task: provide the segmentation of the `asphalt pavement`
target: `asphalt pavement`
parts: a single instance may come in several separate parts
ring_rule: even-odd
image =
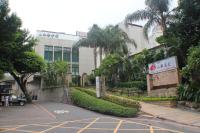
[[[9,133],[200,133],[200,128],[181,124],[171,121],[159,119],[145,114],[142,114],[137,117],[133,118],[122,118],[104,115],[83,109],[75,106],[60,103],[45,102],[41,103],[28,104],[24,106],[0,107],[0,132]]]

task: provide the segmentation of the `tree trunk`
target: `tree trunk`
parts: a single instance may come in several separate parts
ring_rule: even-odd
[[[26,86],[26,82],[23,82],[23,79],[17,76],[14,72],[10,72],[10,73],[16,81],[20,87],[21,90],[25,96],[26,99],[28,103],[31,103],[32,101],[31,97],[28,92]]]
[[[97,58],[96,45],[94,48],[94,66],[96,70],[97,67]]]
[[[102,61],[102,47],[99,48],[100,58],[100,65]]]

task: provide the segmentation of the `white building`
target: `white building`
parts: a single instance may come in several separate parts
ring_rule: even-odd
[[[66,34],[61,32],[41,31],[37,31],[36,37],[38,41],[37,45],[35,47],[35,51],[41,56],[48,62],[59,61],[61,60],[66,61],[70,63],[70,70],[73,76],[74,75],[80,75],[80,76],[84,73],[90,74],[94,68],[94,63],[93,48],[89,48],[83,47],[76,49],[78,48],[73,48],[73,45],[80,39],[84,37],[86,37],[87,34],[83,32],[77,32],[76,35]]]

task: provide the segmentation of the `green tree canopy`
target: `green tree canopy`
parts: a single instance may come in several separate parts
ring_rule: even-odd
[[[30,36],[28,31],[21,29],[22,22],[21,21],[17,16],[16,14],[12,13],[10,13],[10,10],[8,6],[8,0],[1,0],[0,3],[0,69],[4,72],[8,72],[12,75],[19,85],[22,91],[26,97],[28,102],[32,102],[26,87],[26,83],[29,77],[35,73],[40,72],[43,67],[44,63],[43,59],[34,53],[32,49],[35,44],[36,40],[31,36]]]
[[[61,61],[57,61],[59,62],[47,63],[46,65],[42,72],[42,76],[44,80],[44,88],[53,89],[53,88],[62,86],[66,84],[65,82],[67,74],[68,74],[69,66],[67,62]]]
[[[148,39],[148,31],[152,26],[159,25],[162,29],[163,33],[165,34],[167,26],[167,25],[171,19],[172,18],[171,11],[169,11],[169,6],[170,0],[145,0],[146,8],[142,10],[139,10],[128,15],[127,16],[125,19],[126,24],[127,23],[130,23],[136,21],[143,20],[147,20],[147,22],[144,27],[144,34]]]

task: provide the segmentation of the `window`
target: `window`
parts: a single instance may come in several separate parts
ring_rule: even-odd
[[[45,45],[44,52],[44,59],[49,62],[52,62],[53,60],[53,46],[49,46]]]
[[[71,48],[64,47],[63,50],[63,61],[65,61],[70,62],[71,60]]]
[[[79,49],[75,48],[73,48],[72,51],[72,62],[79,62]]]
[[[79,75],[79,65],[77,64],[72,64],[72,75]]]
[[[54,47],[54,61],[61,61],[62,59],[62,47],[56,47],[58,46]]]

